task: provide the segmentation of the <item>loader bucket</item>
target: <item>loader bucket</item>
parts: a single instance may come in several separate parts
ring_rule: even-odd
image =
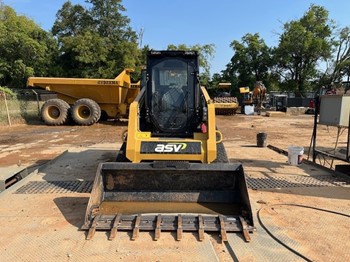
[[[97,230],[110,231],[109,239],[113,239],[118,230],[132,230],[132,240],[137,237],[139,231],[155,231],[154,239],[158,239],[161,231],[177,231],[177,240],[181,239],[182,231],[198,231],[200,241],[204,238],[204,232],[219,231],[223,240],[227,240],[226,232],[242,232],[246,241],[250,240],[249,234],[254,228],[251,208],[243,169],[240,164],[225,163],[215,164],[206,164],[178,162],[174,164],[161,162],[141,163],[110,162],[99,165],[88,205],[82,230],[88,230],[87,239],[91,238]]]

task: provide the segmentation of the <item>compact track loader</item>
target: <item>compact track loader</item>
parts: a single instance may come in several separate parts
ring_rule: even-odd
[[[242,232],[246,241],[250,241],[249,233],[254,229],[252,214],[243,168],[240,164],[229,163],[222,141],[222,134],[216,129],[215,118],[215,108],[204,87],[200,86],[198,73],[198,53],[193,51],[150,51],[147,56],[147,68],[143,78],[141,91],[130,107],[128,129],[127,135],[115,162],[101,163],[98,168],[82,229],[88,230],[87,239],[91,238],[96,230],[109,231],[109,239],[113,239],[118,230],[131,230],[133,241],[138,235],[139,231],[154,231],[154,240],[159,239],[161,231],[177,231],[177,240],[181,240],[183,231],[198,231],[198,240],[203,240],[205,232],[220,232],[223,241],[227,241],[227,232]]]

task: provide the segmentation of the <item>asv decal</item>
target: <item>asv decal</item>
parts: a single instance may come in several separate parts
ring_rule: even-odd
[[[155,147],[155,152],[160,153],[170,153],[174,152],[177,153],[183,150],[187,147],[187,144],[185,143],[168,143],[166,144],[157,144],[156,149]]]

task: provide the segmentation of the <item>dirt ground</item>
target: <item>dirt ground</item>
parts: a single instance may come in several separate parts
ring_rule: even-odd
[[[94,144],[106,143],[121,144],[121,133],[127,128],[127,120],[104,122],[87,127],[81,126],[47,126],[42,123],[28,125],[0,126],[0,167],[4,167],[12,165],[21,165],[26,166],[43,163],[53,158],[71,147],[83,147],[90,146]],[[217,125],[219,129],[223,134],[223,140],[225,144],[233,143],[238,145],[240,141],[248,142],[252,145],[256,145],[256,134],[262,132],[267,133],[267,143],[287,151],[288,146],[303,146],[307,155],[309,148],[312,134],[313,124],[313,115],[303,115],[293,116],[287,115],[282,117],[246,116],[238,114],[233,116],[217,116]],[[318,133],[318,145],[332,150],[336,142],[337,130],[333,127],[320,126]],[[346,148],[346,137],[347,133],[342,130],[338,144],[338,148],[342,147]]]
[[[349,237],[350,233],[349,218],[326,214],[323,212],[295,206],[267,206],[271,204],[295,204],[313,206],[343,213],[350,215],[350,189],[348,185],[341,187],[279,188],[264,190],[249,190],[254,213],[263,207],[261,214],[265,223],[278,228],[283,228],[286,235],[300,244],[299,251],[314,261],[350,261],[350,251]],[[313,126],[313,115],[301,115],[297,116],[285,115],[276,117],[233,115],[235,116],[217,116],[217,127],[223,134],[223,139],[230,161],[241,162],[247,175],[253,178],[269,177],[273,176],[277,178],[316,175],[326,171],[304,164],[300,167],[290,166],[287,162],[287,157],[281,155],[270,149],[256,147],[258,133],[262,132],[267,133],[267,143],[284,150],[293,145],[304,147],[306,159],[309,149]],[[70,148],[87,147],[97,144],[110,144],[112,148],[121,143],[121,134],[127,127],[127,120],[123,121],[99,123],[89,127],[69,126],[50,127],[43,124],[29,125],[18,125],[10,127],[0,127],[0,167],[19,166],[23,167],[40,165],[54,158]],[[346,145],[346,132],[330,127],[321,126],[318,135],[318,144],[329,151],[333,149],[336,143],[340,149],[344,149]],[[212,241],[218,257],[220,261],[230,261],[229,253],[226,248]],[[248,255],[238,261],[256,261]],[[340,132],[340,140],[336,141],[337,132]],[[330,164],[330,160],[323,159],[323,163]]]
[[[120,121],[116,122],[102,122],[89,127],[75,126],[47,126],[43,124],[29,125],[15,125],[11,127],[0,126],[0,146],[1,150],[0,159],[0,166],[21,165],[27,166],[51,159],[70,147],[82,147],[102,143],[120,143],[122,130],[127,129],[127,121]],[[256,133],[265,131],[268,135],[268,142],[285,149],[289,145],[294,144],[308,148],[311,137],[313,124],[311,116],[280,118],[270,118],[255,116],[247,116],[238,115],[234,116],[217,116],[217,124],[224,137],[224,142],[234,141],[240,138],[250,141],[254,145],[256,142]]]

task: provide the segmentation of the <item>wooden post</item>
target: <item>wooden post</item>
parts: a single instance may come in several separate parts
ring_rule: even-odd
[[[3,92],[2,93],[4,97],[5,104],[7,115],[9,126],[11,126],[11,122],[10,118],[9,111],[7,103],[6,94],[7,93]]]

